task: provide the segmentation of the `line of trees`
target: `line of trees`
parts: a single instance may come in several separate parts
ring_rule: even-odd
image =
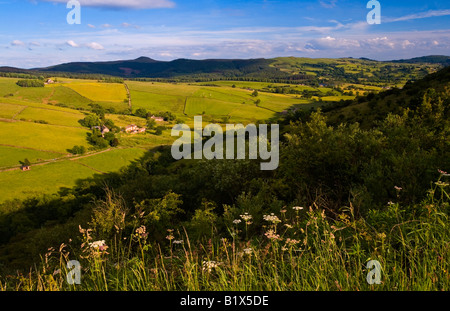
[[[18,80],[16,84],[21,87],[44,87],[45,85],[44,81],[37,79],[25,79],[21,80]]]

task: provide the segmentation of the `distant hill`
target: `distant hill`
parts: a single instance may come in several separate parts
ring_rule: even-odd
[[[394,60],[389,62],[398,63],[411,63],[415,64],[419,63],[440,64],[446,66],[450,65],[450,58],[449,56],[437,55],[430,55],[432,56],[427,56],[419,57],[408,59]]]
[[[428,94],[427,96],[438,102],[442,100],[445,107],[445,113],[449,113],[450,109],[450,67],[445,67],[437,72],[429,75],[415,82],[407,82],[403,88],[393,88],[376,94],[372,94],[349,101],[338,103],[324,108],[324,112],[328,115],[331,123],[338,124],[342,122],[359,122],[364,128],[373,127],[376,121],[382,120],[390,113],[401,115],[404,111],[409,111],[413,112],[418,111],[424,100],[424,95]]]
[[[266,81],[288,83],[293,82],[304,83],[310,85],[341,83],[354,83],[369,84],[381,86],[388,85],[402,85],[410,80],[414,81],[438,70],[443,66],[450,64],[450,57],[444,56],[426,56],[408,60],[384,61],[378,61],[365,58],[316,58],[282,57],[270,59],[210,59],[202,60],[180,59],[169,61],[161,61],[142,56],[133,60],[125,60],[94,62],[75,62],[60,64],[43,68],[24,69],[9,67],[0,67],[0,74],[13,73],[27,73],[35,75],[48,75],[69,74],[77,77],[96,78],[95,76],[113,76],[125,78],[140,78],[190,80],[211,80],[234,79]]]
[[[133,60],[128,60],[104,62],[79,62],[62,64],[43,68],[36,68],[32,70],[43,72],[66,72],[86,74],[101,74],[124,77],[143,78],[169,78],[187,76],[197,76],[244,77],[248,77],[265,75],[272,77],[286,77],[289,75],[269,66],[275,61],[266,59],[250,59],[246,60],[222,59],[197,60],[183,59],[179,59],[171,61],[157,61],[143,56]]]

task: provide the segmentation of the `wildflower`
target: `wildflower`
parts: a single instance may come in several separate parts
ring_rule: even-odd
[[[271,215],[265,215],[264,214],[263,219],[269,222],[272,222],[274,224],[281,222],[281,220],[275,215],[274,214],[274,213],[269,214]]]
[[[140,226],[142,227],[137,228],[135,232],[136,232],[136,236],[140,238],[146,239],[148,237],[148,233],[146,231],[146,227],[144,226]]]
[[[280,236],[276,234],[274,230],[271,229],[269,230],[265,233],[265,236],[271,240],[276,240],[280,239]]]
[[[393,205],[396,204],[391,201],[390,201],[386,204],[391,205]]]
[[[442,175],[447,175],[448,173],[442,170],[438,169],[438,172]]]
[[[94,249],[95,250],[101,251],[105,251],[109,248],[108,247],[103,239],[102,241],[97,241],[90,243],[89,244],[90,248]]]
[[[171,234],[170,234],[166,236],[166,239],[170,241],[174,239],[174,236]]]
[[[252,248],[247,248],[243,249],[244,254],[251,255],[253,251]]]
[[[214,269],[218,267],[219,267],[220,263],[219,263],[215,261],[203,261],[203,271],[208,270],[206,271],[210,272]]]
[[[175,238],[172,233],[174,230],[172,229],[167,229],[168,234],[169,233],[166,237],[166,239],[170,241],[174,239]]]
[[[239,216],[244,220],[246,225],[248,225],[252,224],[252,215],[249,215],[247,212],[242,215]]]
[[[285,245],[293,246],[301,242],[295,239],[291,239],[289,238],[287,239],[286,239],[285,243],[287,244]]]
[[[285,224],[284,226],[285,226],[289,229],[293,228],[293,226],[289,224]]]
[[[234,221],[233,219],[233,224],[237,224],[241,223],[241,220],[239,219],[235,219]]]
[[[402,187],[394,186],[395,190],[400,191],[402,190]]]
[[[291,208],[296,211],[303,210],[304,208],[299,206],[295,206]]]
[[[174,239],[173,244],[182,244],[185,242],[182,240],[175,240]]]
[[[440,187],[445,187],[449,186],[449,183],[444,182],[440,181],[434,183],[436,184],[436,185]]]

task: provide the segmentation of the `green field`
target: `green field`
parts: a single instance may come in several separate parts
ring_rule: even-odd
[[[105,173],[110,172],[117,171],[121,168],[127,165],[132,161],[137,159],[142,156],[145,152],[145,150],[140,148],[130,148],[126,149],[117,149],[102,153],[92,156],[84,157],[79,159],[73,160],[75,161],[96,169]]]
[[[93,103],[99,104],[106,108],[113,108],[120,111],[125,110],[128,106],[128,102],[125,101],[127,97],[127,93],[124,85],[115,83],[101,83],[89,80],[85,81],[75,80],[69,80],[59,81],[58,83],[47,85],[46,88],[53,90],[50,97],[48,98],[48,102],[55,104],[62,104],[67,107],[88,109],[89,105]]]
[[[78,93],[82,96],[87,98],[93,101],[104,102],[123,102],[127,95],[124,85],[121,84],[111,83],[81,82],[74,82],[65,84],[66,87],[70,88]]]
[[[230,120],[241,122],[254,122],[258,120],[265,120],[275,116],[276,112],[280,112],[296,105],[301,104],[310,103],[312,102],[299,99],[298,96],[277,94],[263,92],[256,98],[251,96],[253,90],[249,87],[257,87],[264,88],[271,84],[255,82],[235,82],[240,86],[233,88],[233,81],[221,81],[217,82],[211,82],[211,85],[205,84],[160,83],[140,82],[129,82],[133,110],[140,108],[144,108],[153,113],[160,111],[170,111],[181,117],[185,116],[192,117],[196,115],[205,115],[213,119],[221,119],[228,116]],[[258,107],[254,102],[259,98],[261,102]]]
[[[0,118],[12,119],[12,118],[22,110],[26,107],[22,106],[21,106],[10,104],[0,103]]]
[[[44,120],[50,124],[57,125],[75,127],[82,127],[78,121],[84,118],[86,115],[76,112],[69,112],[59,111],[51,109],[30,107],[28,107],[21,111],[16,117],[16,119],[22,120],[24,119],[28,121]]]
[[[31,163],[39,162],[38,161],[51,159],[60,157],[62,154],[34,150],[28,149],[23,149],[11,147],[4,146],[0,146],[0,167],[8,167],[20,165],[19,161],[23,161],[26,157]]]
[[[32,148],[40,150],[57,152],[62,153],[67,153],[67,149],[71,148],[75,145],[83,145],[88,147],[88,144],[86,140],[86,129],[61,126],[57,126],[27,122],[0,122],[0,144],[7,145]]]
[[[81,95],[72,89],[61,85],[62,86],[54,86],[54,92],[49,101],[51,103],[56,104],[60,104],[75,108],[88,108],[88,105],[93,102],[93,101]]]
[[[76,185],[76,181],[90,177],[96,172],[91,169],[81,165],[73,161],[64,161],[38,166],[32,166],[31,170],[25,172],[18,170],[0,172],[0,201],[3,201],[18,198],[24,198],[38,195],[55,193],[63,187],[72,187]]]
[[[184,109],[185,97],[181,96],[171,95],[165,95],[156,93],[152,93],[148,91],[142,91],[130,90],[132,101],[132,106],[134,111],[139,108],[144,108],[149,111],[153,113],[169,111],[177,115],[182,115]]]
[[[106,117],[122,128],[133,123],[143,128],[148,123],[146,119],[126,114],[128,107],[126,87],[121,83],[102,83],[95,80],[83,80],[58,78],[56,83],[47,85],[43,88],[23,88],[16,85],[17,79],[0,77],[0,167],[5,168],[17,166],[27,157],[33,164],[50,160],[54,162],[40,166],[32,166],[31,172],[11,171],[0,172],[0,179],[3,185],[0,190],[1,198],[20,198],[35,193],[53,193],[61,187],[68,187],[74,184],[77,179],[89,177],[97,173],[116,171],[142,155],[146,150],[162,145],[170,145],[177,137],[171,137],[171,128],[175,122],[166,122],[159,124],[166,127],[161,136],[154,135],[155,130],[149,130],[144,134],[133,135],[122,133],[116,134],[120,143],[119,148],[80,157],[65,158],[74,145],[82,145],[89,149],[91,145],[86,141],[88,129],[81,126],[79,122],[91,109],[90,104],[98,104],[106,109],[114,108],[116,113],[107,113]],[[286,87],[286,84],[276,83],[240,81],[213,81],[209,83],[177,83],[126,81],[130,94],[133,112],[140,108],[144,108],[153,114],[160,112],[171,112],[180,120],[192,127],[194,116],[202,115],[204,123],[253,123],[278,117],[279,113],[291,109],[308,109],[325,105],[329,101],[353,98],[349,96],[342,96],[333,89],[325,87],[316,88],[303,85],[288,86],[298,91],[319,91],[324,95],[330,91],[334,95],[323,97],[321,102],[303,98],[298,94],[277,94],[270,91],[276,87]],[[363,90],[364,85],[342,85],[346,92],[357,88]],[[253,90],[258,90],[258,97],[252,96]]]

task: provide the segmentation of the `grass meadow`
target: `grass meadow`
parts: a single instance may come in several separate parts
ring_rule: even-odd
[[[105,173],[117,171],[121,168],[128,165],[132,161],[137,159],[145,154],[145,150],[141,148],[128,148],[126,149],[114,149],[110,151],[102,153],[97,154],[93,156],[82,157],[73,161],[80,163],[96,169]]]
[[[0,118],[11,119],[26,107],[27,106],[21,106],[12,104],[0,103]]]
[[[39,150],[56,152],[65,154],[71,148],[75,145],[84,145],[85,147],[89,147],[86,138],[87,129],[85,129],[34,123],[28,122],[0,122],[0,144],[13,146],[33,148]]]
[[[22,161],[27,158],[31,163],[35,163],[44,160],[54,159],[62,156],[58,153],[56,153],[39,151],[35,150],[17,148],[4,146],[0,146],[0,168],[11,167],[20,165],[20,161]]]
[[[450,287],[449,263],[450,249],[448,243],[450,232],[446,210],[450,198],[443,188],[433,186],[427,200],[415,206],[416,214],[413,218],[402,212],[406,208],[394,202],[384,211],[375,211],[365,221],[355,218],[352,206],[344,210],[336,217],[330,218],[320,206],[286,206],[280,212],[262,216],[264,234],[254,234],[255,216],[250,213],[235,215],[229,210],[225,209],[224,219],[228,234],[216,234],[216,222],[199,217],[197,221],[204,226],[204,237],[200,239],[193,236],[194,227],[167,227],[165,242],[154,242],[147,227],[143,223],[145,218],[137,213],[131,233],[123,229],[125,224],[120,217],[114,222],[117,229],[109,237],[103,236],[98,227],[79,227],[79,242],[62,243],[59,247],[50,248],[42,259],[41,266],[24,275],[11,276],[0,284],[1,290],[50,291],[289,291],[444,291]],[[124,210],[123,202],[119,196],[109,191],[104,201],[99,202],[91,223],[99,222],[95,218],[113,210]],[[68,271],[67,264],[72,259],[81,263],[81,276],[79,284],[68,284],[67,279]],[[373,279],[373,268],[366,265],[371,259],[380,263],[379,283],[368,282]],[[377,219],[383,219],[387,222],[383,224],[370,223]]]
[[[3,187],[0,187],[0,201],[3,202],[7,200],[37,196],[44,194],[50,194],[57,193],[61,188],[65,187],[69,188],[75,186],[77,180],[84,179],[91,177],[97,172],[74,161],[65,160],[43,165],[33,165],[30,171],[15,170],[11,171],[0,172],[0,183]]]
[[[84,118],[86,116],[84,114],[72,111],[72,112],[54,110],[52,109],[46,109],[31,107],[27,107],[16,115],[16,119],[30,121],[36,121],[43,120],[47,122],[52,125],[56,125],[72,127],[76,127],[83,128],[81,124],[78,121]]]
[[[100,102],[122,102],[127,96],[126,90],[123,84],[109,83],[85,82],[72,82],[65,85],[66,87],[70,88],[78,93],[82,96],[87,98],[93,101]]]
[[[130,92],[132,100],[132,105],[134,112],[136,109],[143,108],[152,113],[156,113],[160,112],[169,111],[173,113],[178,116],[183,115],[184,107],[185,102],[186,98],[182,96],[176,95],[166,95],[131,89]]]

